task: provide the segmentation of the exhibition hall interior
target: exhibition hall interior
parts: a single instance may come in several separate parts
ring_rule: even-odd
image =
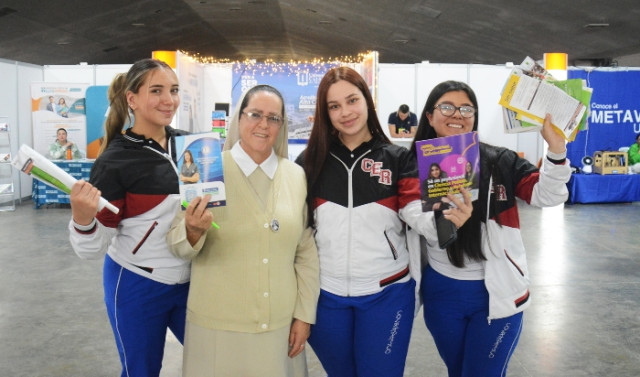
[[[547,159],[571,167],[560,185],[567,192],[559,204],[541,208],[526,201],[545,192],[534,188],[531,196],[518,194],[514,225],[527,253],[529,301],[523,313],[523,326],[505,375],[513,377],[639,376],[640,368],[640,158],[637,162],[640,128],[640,5],[637,0],[560,2],[546,0],[514,3],[508,0],[460,2],[437,0],[361,1],[205,0],[134,0],[50,2],[10,0],[0,2],[0,236],[0,375],[25,377],[114,376],[121,372],[121,362],[106,307],[103,280],[104,257],[92,260],[79,259],[70,242],[70,188],[77,179],[88,181],[105,138],[104,123],[112,107],[108,97],[109,86],[117,75],[128,72],[135,62],[150,57],[167,63],[179,83],[180,104],[168,126],[197,136],[178,138],[173,165],[177,174],[193,163],[200,172],[195,184],[179,183],[182,204],[209,192],[213,208],[226,206],[221,152],[234,114],[246,90],[262,83],[281,91],[287,119],[288,158],[293,161],[305,150],[316,121],[316,98],[322,77],[332,68],[346,66],[358,73],[368,88],[381,128],[392,144],[410,149],[419,122],[425,113],[464,118],[465,106],[451,104],[453,115],[445,115],[446,107],[424,108],[431,91],[442,82],[452,80],[467,84],[475,92],[477,133],[461,154],[451,147],[441,162],[448,191],[454,191],[467,161],[481,143],[512,150],[522,164],[540,169],[540,181],[558,178],[545,175]],[[424,306],[415,314],[403,375],[409,377],[447,377],[447,367],[425,322]],[[183,346],[168,330],[160,377],[182,376]],[[541,129],[547,112],[555,119],[554,132],[566,140],[566,160],[555,160]],[[305,347],[309,377],[328,376],[311,344]],[[430,160],[425,148],[417,147],[418,179],[426,187]],[[275,220],[264,228],[277,233],[281,225]],[[434,211],[426,208],[423,187],[422,214]],[[468,179],[470,191],[483,192]],[[399,107],[408,106],[407,122]],[[402,251],[411,252],[409,236]],[[105,199],[106,210],[118,211]]]

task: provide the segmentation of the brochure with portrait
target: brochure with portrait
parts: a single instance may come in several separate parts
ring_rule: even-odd
[[[419,141],[416,142],[416,146],[422,205],[423,211],[443,210],[455,205],[446,196],[450,193],[458,195],[461,199],[460,188],[463,187],[470,191],[472,200],[477,200],[479,192],[480,165],[479,154],[479,144],[477,131],[463,134]]]
[[[175,138],[179,177],[179,188],[184,210],[184,202],[188,203],[195,197],[210,194],[209,207],[226,205],[226,197],[223,173],[222,156],[221,156],[224,140],[220,138],[218,133],[212,132],[201,133],[179,136]]]

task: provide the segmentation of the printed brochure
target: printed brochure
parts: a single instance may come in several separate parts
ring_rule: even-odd
[[[578,130],[585,129],[589,111],[589,106],[592,90],[586,86],[586,81],[579,79],[555,80],[551,74],[528,56],[519,67],[513,69],[503,88],[499,102],[504,107],[503,114],[505,132],[514,133],[541,130],[546,113],[551,114],[552,125],[561,133],[566,140],[573,141]]]
[[[423,211],[442,210],[454,205],[447,198],[448,193],[457,194],[461,199],[460,188],[463,187],[470,191],[472,200],[477,200],[479,192],[480,165],[479,154],[479,144],[477,131],[463,134],[420,141],[416,141],[417,158]]]
[[[176,136],[176,146],[178,166],[178,170],[180,177],[179,187],[182,203],[187,202],[198,196],[211,195],[208,207],[223,206],[227,203],[224,183],[222,159],[221,155],[224,142],[216,132],[207,132],[180,136]]]

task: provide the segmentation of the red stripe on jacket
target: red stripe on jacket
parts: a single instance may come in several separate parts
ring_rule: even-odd
[[[100,211],[96,217],[100,223],[107,227],[114,228],[118,225],[123,217],[123,211],[125,200],[123,199],[117,199],[119,200],[110,201],[110,203],[119,209],[119,213],[115,214],[106,208],[104,208]]]
[[[397,196],[393,196],[387,198],[376,201],[377,204],[381,205],[390,209],[397,213],[398,209],[398,198]]]
[[[534,172],[523,178],[518,182],[515,192],[516,196],[524,200],[530,205],[533,188],[539,180],[539,172]]]
[[[167,198],[168,194],[158,194],[154,195],[150,194],[136,194],[126,192],[126,206],[124,210],[123,218],[130,218],[135,217],[148,211],[154,208]]]
[[[421,195],[420,192],[420,183],[418,177],[411,177],[409,178],[403,178],[398,181],[398,200],[399,208],[403,208],[409,203],[415,200],[420,200]]]
[[[517,205],[515,205],[510,208],[503,211],[498,215],[500,224],[506,226],[513,228],[520,229],[519,222],[519,216],[518,212]]]
[[[314,210],[320,206],[321,205],[327,202],[327,200],[326,199],[314,198],[313,207]]]

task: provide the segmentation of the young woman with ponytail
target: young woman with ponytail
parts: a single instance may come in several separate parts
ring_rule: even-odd
[[[72,218],[69,224],[70,241],[76,254],[82,259],[96,259],[104,256],[103,284],[107,311],[112,327],[122,366],[122,376],[159,376],[168,327],[181,343],[184,337],[185,315],[190,275],[190,263],[172,255],[167,246],[166,235],[180,205],[174,139],[178,132],[169,125],[180,103],[178,79],[173,70],[166,64],[157,60],[145,59],[135,63],[126,74],[120,74],[115,77],[108,91],[110,109],[105,125],[105,137],[99,155],[92,168],[89,182],[79,180],[72,188],[70,197]],[[117,215],[105,210],[97,212],[98,199],[101,195],[121,210]]]

